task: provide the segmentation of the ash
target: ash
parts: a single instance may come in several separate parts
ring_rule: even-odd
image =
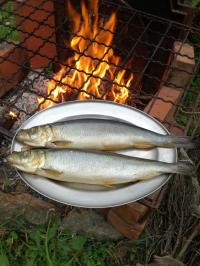
[[[2,99],[9,104],[0,104],[0,125],[14,135],[16,131],[21,125],[25,121],[36,112],[38,111],[38,106],[37,97],[39,96],[46,97],[47,85],[49,81],[52,77],[54,73],[48,75],[42,70],[37,70],[34,72],[29,72],[25,79],[21,82]],[[11,144],[11,138],[5,135],[0,134],[0,191],[8,192],[15,191],[15,186],[20,182],[20,178],[16,171],[11,167],[7,164],[5,160],[6,156],[10,154]],[[12,120],[11,116],[9,114],[9,110],[17,114],[17,120],[15,119]]]
[[[31,116],[38,111],[38,107],[39,105],[37,101],[37,97],[40,96],[44,97],[46,96],[47,88],[48,83],[53,75],[53,73],[48,75],[44,73],[44,70],[37,70],[37,73],[31,71],[27,76],[17,87],[17,88],[14,93],[8,100],[10,103],[14,103],[14,107],[12,110],[19,115],[17,120],[12,127],[11,132],[15,132],[21,125],[21,124]]]

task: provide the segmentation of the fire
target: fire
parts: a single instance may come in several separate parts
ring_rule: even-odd
[[[107,21],[106,21],[99,17],[98,8],[98,1],[88,0],[88,10],[84,1],[82,1],[81,8],[81,13],[76,12],[70,1],[67,1],[68,7],[68,14],[72,22],[72,32],[76,33],[71,39],[69,44],[65,45],[73,50],[73,55],[66,60],[67,67],[62,66],[60,70],[48,84],[47,93],[49,100],[45,100],[43,97],[38,97],[38,102],[41,104],[39,108],[43,109],[53,105],[57,102],[62,102],[67,100],[74,94],[77,99],[82,100],[97,98],[108,100],[112,100],[119,103],[125,103],[129,95],[129,88],[134,78],[133,74],[128,76],[124,69],[119,70],[117,67],[121,61],[120,57],[114,54],[114,51],[111,46],[113,41],[114,33],[116,29],[116,13],[112,13]]]
[[[16,115],[13,111],[9,111],[9,115],[14,119],[15,118],[17,118],[17,113]]]

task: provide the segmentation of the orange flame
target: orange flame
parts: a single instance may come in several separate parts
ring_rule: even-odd
[[[17,114],[12,111],[9,111],[9,115],[13,118],[17,118]]]
[[[91,99],[95,97],[115,101],[119,103],[125,103],[129,95],[129,88],[134,77],[132,73],[127,79],[126,71],[124,69],[118,70],[116,66],[120,63],[120,57],[114,54],[114,50],[110,47],[112,43],[116,26],[116,13],[112,13],[107,21],[105,21],[101,18],[99,18],[98,9],[98,1],[88,0],[89,5],[88,10],[84,1],[82,1],[81,8],[81,14],[75,10],[70,1],[67,1],[68,7],[68,14],[72,21],[72,32],[76,33],[72,38],[70,42],[70,47],[75,54],[66,60],[66,65],[71,66],[73,68],[63,67],[60,70],[48,84],[47,92],[49,100],[45,100],[43,97],[38,97],[38,101],[40,104],[40,108],[43,109],[53,105],[57,102],[62,102],[67,100],[72,95],[77,94],[76,97],[81,100]],[[102,81],[101,79],[113,81],[111,82]],[[77,90],[72,89],[77,87]]]

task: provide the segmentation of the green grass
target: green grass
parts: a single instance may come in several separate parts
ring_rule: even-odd
[[[157,244],[156,237],[151,237],[146,231],[140,240],[136,241],[129,241],[129,245],[130,249],[126,257],[120,259],[117,255],[116,250],[118,243],[110,241],[99,241],[90,239],[83,235],[73,235],[67,230],[60,230],[60,221],[57,219],[51,220],[48,225],[41,225],[32,227],[25,224],[18,218],[12,225],[0,226],[0,232],[5,229],[5,234],[0,237],[0,265],[3,266],[74,266],[78,265],[85,266],[104,266],[111,265],[115,266],[120,265],[134,265],[138,262],[148,263],[151,258]],[[124,245],[122,242],[122,248]]]
[[[192,1],[192,5],[196,6],[200,4],[200,0],[192,0],[191,3]]]
[[[185,0],[184,2],[187,4],[195,6],[195,7],[199,5],[200,4],[200,0]]]
[[[77,235],[71,235],[67,230],[63,231],[59,230],[60,224],[58,220],[55,220],[50,222],[47,226],[43,226],[29,227],[18,222],[18,225],[14,227],[6,228],[8,230],[5,236],[0,238],[0,265],[3,266],[11,265],[16,266],[32,266],[36,265],[43,266],[55,266],[86,265],[90,266],[97,265],[106,265],[105,262],[106,258],[109,254],[108,252],[113,246],[113,244],[109,242],[104,243],[90,240],[85,236]]]
[[[0,40],[8,40],[17,41],[19,40],[19,36],[17,30],[13,29],[16,27],[16,19],[14,15],[11,15],[8,13],[13,11],[13,6],[12,2],[7,2],[0,10]]]

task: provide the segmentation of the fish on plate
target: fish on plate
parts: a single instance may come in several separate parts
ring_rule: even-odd
[[[116,150],[134,148],[138,148],[169,147],[177,147],[186,146],[189,148],[194,146],[189,137],[179,137],[171,135],[163,135],[134,125],[130,123],[104,119],[84,118],[85,119],[80,119],[37,126],[27,129],[23,129],[19,131],[16,137],[18,141],[33,147],[62,148],[71,148],[101,150]]]
[[[189,175],[193,172],[193,166],[182,162],[174,163],[168,163],[138,158],[102,151],[92,151],[69,149],[36,149],[22,152],[14,152],[7,157],[8,162],[13,166],[22,171],[60,181],[80,183],[102,185],[110,187],[115,184],[121,184],[141,180],[145,180],[167,173],[179,173]]]

